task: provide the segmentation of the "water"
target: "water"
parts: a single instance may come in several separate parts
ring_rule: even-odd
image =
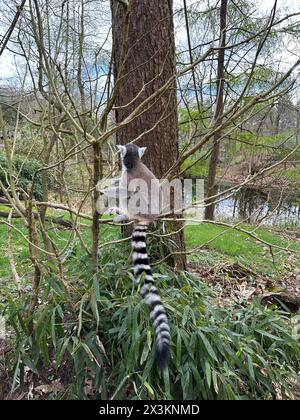
[[[229,220],[245,220],[246,222],[255,224],[258,223],[269,225],[277,225],[300,226],[300,202],[299,195],[293,195],[289,193],[285,196],[281,196],[275,191],[265,192],[257,189],[244,187],[232,196],[223,200],[217,204],[215,212],[216,219]],[[230,185],[223,184],[218,186],[218,193],[228,189]]]

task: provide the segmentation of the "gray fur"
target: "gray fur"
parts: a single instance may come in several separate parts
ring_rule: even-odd
[[[166,312],[158,292],[149,262],[146,245],[146,233],[150,224],[157,215],[154,215],[150,212],[146,214],[131,214],[127,208],[127,218],[135,222],[132,234],[132,255],[135,280],[137,284],[143,279],[141,287],[141,295],[150,307],[150,319],[152,323],[155,335],[156,355],[157,364],[161,369],[167,366],[170,356],[170,345],[171,341],[170,328]],[[153,181],[158,183],[158,181],[153,173],[141,162],[141,158],[147,148],[140,148],[133,144],[128,144],[124,146],[117,146],[120,152],[122,164],[122,176],[118,187],[126,190],[129,198],[136,191],[128,191],[128,186],[132,180],[141,179],[145,181],[150,189]],[[149,195],[143,197],[149,208]]]

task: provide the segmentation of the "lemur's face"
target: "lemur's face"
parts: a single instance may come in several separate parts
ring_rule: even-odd
[[[133,168],[140,160],[144,154],[146,150],[146,147],[138,147],[137,145],[133,144],[129,144],[125,145],[117,145],[117,149],[118,148],[120,153],[121,159],[125,166],[129,168]]]

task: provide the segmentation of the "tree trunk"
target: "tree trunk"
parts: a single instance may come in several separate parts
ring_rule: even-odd
[[[214,119],[214,126],[217,127],[222,124],[224,105],[224,65],[226,38],[227,5],[227,0],[221,0],[220,17],[220,49],[218,53],[217,83],[217,97],[215,114]],[[207,195],[205,213],[205,219],[209,220],[213,220],[215,207],[214,200],[209,198],[215,195],[217,191],[216,186],[216,174],[220,151],[220,140],[223,132],[220,130],[215,133],[213,141],[213,147],[209,165],[207,185]]]
[[[132,0],[129,30],[128,52],[123,69],[123,80],[117,97],[115,118],[117,122],[123,121],[138,105],[155,92],[175,73],[175,52],[174,31],[172,9],[173,1],[149,0]],[[175,163],[178,157],[178,125],[176,83],[153,101],[146,110],[125,127],[117,133],[117,144],[126,144],[138,138],[137,145],[147,147],[143,161],[159,179],[163,178],[168,169]],[[114,75],[116,79],[121,67],[120,59],[122,44],[122,38],[125,12],[119,1],[112,0],[114,56]],[[178,251],[184,250],[184,243],[183,232],[175,237]],[[180,268],[185,268],[185,257],[183,253],[176,263]]]

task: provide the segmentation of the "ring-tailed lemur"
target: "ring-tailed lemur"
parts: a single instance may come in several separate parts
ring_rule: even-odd
[[[134,273],[135,279],[137,284],[142,279],[143,283],[141,286],[141,295],[146,301],[150,308],[150,318],[155,332],[156,358],[157,363],[160,368],[165,368],[168,363],[170,355],[170,343],[171,339],[168,318],[153,277],[147,253],[146,240],[146,236],[148,228],[151,223],[157,216],[157,203],[160,199],[160,194],[159,189],[154,191],[159,183],[155,175],[140,161],[147,148],[140,148],[133,144],[128,144],[124,146],[117,146],[120,152],[122,165],[122,174],[118,187],[104,190],[103,193],[109,195],[116,193],[123,198],[123,205],[121,204],[120,208],[114,208],[114,212],[119,215],[113,220],[117,222],[124,221],[134,221],[134,225],[132,235],[132,253]],[[138,196],[139,206],[136,210],[129,204],[133,199]]]

